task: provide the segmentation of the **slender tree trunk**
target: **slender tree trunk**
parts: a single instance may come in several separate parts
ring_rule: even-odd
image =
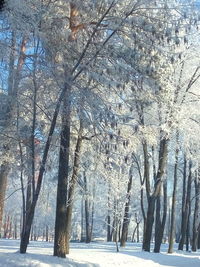
[[[197,250],[198,236],[199,217],[200,209],[200,175],[200,171],[199,169],[196,173],[195,182],[194,180],[195,186],[195,207],[194,212],[193,225],[193,229],[192,246],[192,251],[196,252],[195,251]]]
[[[137,224],[133,231],[131,242],[134,242],[135,240],[135,235],[137,228]]]
[[[189,203],[189,208],[187,209],[189,209],[187,221],[186,237],[186,251],[189,251],[190,239],[190,225],[191,209],[191,198],[190,200],[191,192],[191,183],[190,185],[190,191],[189,195],[190,193],[189,200],[190,198],[188,205]]]
[[[45,230],[45,237],[47,243],[49,240],[49,229],[48,225],[46,225]]]
[[[140,241],[139,228],[140,222],[138,222],[137,225],[137,243],[141,242]]]
[[[160,199],[160,195],[157,199],[156,208],[156,218],[155,235],[155,242],[154,251],[155,253],[159,253],[162,242],[163,239],[165,226],[167,214],[167,181],[164,181],[163,186],[163,190],[164,194],[163,198],[163,211],[162,222],[161,219],[161,215],[160,217],[161,210]]]
[[[91,222],[90,236],[90,240],[92,240],[93,233],[94,221],[95,206],[95,200],[94,202],[95,196],[95,184],[93,184],[93,194],[92,207]]]
[[[90,235],[90,219],[89,204],[88,194],[87,179],[85,171],[84,173],[84,183],[85,189],[84,187],[85,191],[85,219],[86,235],[86,243],[90,243],[91,242]]]
[[[81,238],[80,242],[84,242],[85,241],[84,234],[84,200],[82,195],[81,204]]]
[[[111,192],[110,183],[108,186],[108,209],[107,214],[108,212],[107,219],[107,242],[111,242],[112,241],[112,237],[111,224],[111,213],[110,215],[111,211],[110,196],[110,190]]]
[[[130,221],[130,216],[129,212],[130,206],[130,200],[131,200],[130,196],[132,185],[132,173],[130,173],[129,176],[128,186],[127,190],[126,199],[124,215],[122,228],[122,232],[121,236],[120,245],[121,247],[125,247],[127,239],[128,233],[128,229]]]
[[[200,249],[200,224],[199,222],[198,231],[198,238],[197,245],[197,249]]]
[[[187,191],[185,203],[185,208],[183,214],[182,222],[181,237],[178,248],[179,250],[183,250],[183,247],[186,241],[187,228],[188,224],[189,212],[190,199],[191,191],[191,186],[192,176],[191,172],[192,164],[190,160],[189,167],[189,172],[187,186]]]
[[[171,217],[170,233],[169,238],[169,244],[168,253],[173,253],[173,248],[175,235],[175,231],[176,209],[176,198],[177,190],[178,172],[178,161],[179,151],[178,146],[175,153],[175,158],[174,175],[173,192],[172,200]]]

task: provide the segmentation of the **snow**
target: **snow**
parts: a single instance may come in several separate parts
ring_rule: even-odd
[[[118,266],[133,267],[174,267],[187,267],[192,266],[196,267],[200,266],[200,252],[193,253],[189,252],[181,252],[177,251],[173,254],[167,254],[167,245],[162,245],[162,252],[158,254],[145,252],[141,252],[141,244],[133,243],[128,243],[127,248],[120,249],[119,254],[115,250],[115,246],[113,243],[99,242],[92,242],[91,244],[77,243],[71,243],[71,248],[70,255],[68,255],[66,259],[62,259],[52,256],[53,244],[39,241],[30,243],[27,254],[20,254],[18,250],[19,248],[19,240],[0,240],[0,267],[21,267],[25,266],[32,267],[60,267],[62,266],[71,267],[75,266],[80,267],[114,267]]]

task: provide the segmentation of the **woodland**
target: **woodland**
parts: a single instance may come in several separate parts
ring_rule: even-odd
[[[179,251],[197,252],[200,248],[200,88],[200,2],[187,0],[73,0],[0,0],[0,230],[2,239],[20,239],[19,252],[25,254],[31,241],[43,241],[53,243],[52,255],[62,258],[69,254],[72,243],[110,242],[114,244],[118,252],[129,243],[141,243],[141,251],[159,253],[163,244],[167,247],[167,253],[173,253],[175,244]]]

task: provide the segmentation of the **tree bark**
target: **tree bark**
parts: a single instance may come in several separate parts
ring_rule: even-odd
[[[63,106],[62,119],[62,126],[60,143],[59,164],[58,176],[57,195],[56,215],[55,228],[54,251],[54,256],[66,258],[67,249],[66,244],[67,244],[66,239],[66,214],[67,200],[68,188],[69,180],[68,182],[69,168],[70,144],[70,132],[71,118],[70,89],[68,89],[65,95]]]
[[[177,191],[178,173],[178,164],[179,150],[177,146],[175,154],[174,176],[173,191],[172,201],[171,216],[170,234],[169,235],[169,244],[168,253],[173,253],[173,249],[175,233],[175,229],[176,209],[176,199]]]
[[[129,212],[130,206],[131,197],[130,196],[132,185],[132,181],[133,177],[132,176],[131,169],[130,171],[128,185],[127,189],[126,200],[124,214],[122,229],[121,237],[120,241],[120,245],[121,247],[125,247],[127,239],[128,233],[128,229],[130,221],[130,216]]]
[[[194,212],[193,225],[193,229],[192,246],[192,251],[196,252],[195,251],[197,250],[198,236],[199,217],[200,207],[200,174],[200,170],[198,170],[196,174],[195,181],[194,180],[195,186],[195,207]]]
[[[71,231],[72,211],[73,209],[74,195],[77,182],[78,173],[79,173],[80,162],[81,150],[83,138],[82,139],[83,131],[83,125],[81,119],[80,120],[80,126],[78,134],[74,156],[74,162],[73,166],[72,177],[70,181],[69,191],[68,196],[67,204],[66,219],[66,254],[69,254],[69,246]]]
[[[192,176],[191,172],[192,164],[190,160],[189,167],[189,172],[187,186],[187,191],[185,203],[185,206],[183,214],[182,222],[181,237],[178,248],[178,250],[183,250],[184,245],[186,241],[186,237],[188,224],[190,203],[191,187]]]
[[[0,235],[1,233],[2,223],[3,219],[4,203],[5,196],[6,192],[7,184],[7,179],[10,169],[10,164],[6,162],[2,164],[0,168]]]
[[[150,252],[150,247],[152,234],[152,230],[154,221],[154,215],[156,199],[160,192],[160,190],[162,183],[162,179],[166,165],[167,158],[168,152],[167,154],[168,140],[164,138],[160,142],[159,159],[158,170],[156,176],[153,193],[148,197],[148,202],[147,217],[145,233],[143,241],[143,250]]]
[[[84,175],[82,176],[84,176],[85,198],[85,219],[86,239],[86,243],[90,243],[91,242],[90,227],[90,219],[89,204],[88,194],[87,179],[85,171],[84,170]]]
[[[154,251],[155,253],[159,253],[164,233],[165,226],[167,214],[167,183],[166,180],[163,184],[164,199],[163,200],[163,216],[161,221],[161,214],[160,216],[161,211],[160,196],[157,197],[156,204],[156,217],[155,234],[155,242]]]

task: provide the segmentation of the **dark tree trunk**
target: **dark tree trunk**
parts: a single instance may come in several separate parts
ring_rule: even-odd
[[[178,172],[178,160],[179,150],[177,147],[175,154],[175,158],[174,175],[173,192],[172,201],[171,218],[170,232],[169,237],[169,244],[168,253],[173,253],[173,247],[174,243],[175,231],[176,209],[176,198],[177,190]]]
[[[85,241],[84,234],[84,200],[82,195],[81,204],[81,238],[80,242],[84,242]]]
[[[163,186],[164,197],[163,202],[163,215],[162,220],[161,222],[161,217],[160,215],[161,211],[160,196],[157,197],[156,204],[156,217],[155,234],[155,242],[154,251],[155,253],[159,253],[163,238],[165,226],[167,214],[167,183],[168,182],[164,181]]]
[[[83,131],[83,127],[81,119],[80,121],[80,126],[78,134],[74,156],[74,162],[73,166],[72,177],[70,181],[69,191],[68,196],[67,203],[66,222],[66,254],[69,254],[69,247],[71,232],[71,228],[72,214],[74,197],[75,189],[77,183],[77,179],[79,171],[80,163],[81,150],[83,138],[82,139]]]
[[[140,234],[139,228],[140,222],[138,222],[137,225],[137,243],[141,242],[140,241],[140,237],[139,232]]]
[[[189,208],[187,222],[186,237],[186,251],[189,251],[190,237],[190,225],[191,209],[191,186],[192,180],[190,184],[189,200],[188,205],[189,205],[188,210]]]
[[[90,219],[89,204],[88,194],[87,179],[85,171],[84,173],[84,178],[85,200],[85,219],[86,239],[86,243],[90,243],[91,242],[90,227]]]
[[[179,250],[183,250],[183,247],[186,241],[186,237],[188,224],[190,204],[191,186],[192,176],[191,171],[192,165],[190,160],[189,167],[189,172],[187,186],[187,192],[185,202],[185,206],[183,210],[182,219],[181,237],[178,248]],[[187,166],[184,166],[184,170],[186,167]]]
[[[63,105],[62,120],[62,126],[60,143],[59,164],[58,176],[57,195],[56,217],[55,226],[54,250],[54,256],[62,257],[66,257],[67,250],[66,243],[67,245],[66,238],[66,210],[67,204],[68,182],[69,166],[70,144],[70,137],[71,111],[70,89],[66,93]]]
[[[146,251],[150,252],[150,245],[151,241],[152,231],[154,220],[154,214],[156,198],[154,196],[150,196],[149,199],[148,204],[147,217],[145,233],[145,237],[143,241],[143,249]]]
[[[197,249],[200,249],[200,224],[199,222],[198,231],[198,238],[197,245]]]
[[[45,237],[47,243],[49,240],[49,229],[48,225],[46,225],[45,232]]]
[[[146,223],[146,229],[143,242],[143,249],[146,251],[150,252],[150,248],[152,233],[153,226],[154,220],[154,215],[156,199],[160,192],[161,187],[162,183],[162,179],[166,165],[167,158],[168,152],[167,154],[168,140],[166,139],[162,139],[160,142],[159,159],[158,170],[155,179],[154,190],[152,194],[148,198],[147,220]]]
[[[192,246],[192,251],[196,252],[195,251],[197,250],[198,234],[199,219],[200,207],[200,174],[200,170],[198,170],[196,174],[195,181],[194,180],[195,186],[195,207],[194,212],[193,225],[193,229]]]
[[[128,185],[127,190],[126,199],[124,215],[122,229],[121,237],[120,241],[120,245],[121,247],[125,247],[127,239],[128,234],[128,230],[130,219],[129,208],[130,210],[130,203],[131,199],[130,196],[132,185],[132,174],[130,169],[130,171]]]

